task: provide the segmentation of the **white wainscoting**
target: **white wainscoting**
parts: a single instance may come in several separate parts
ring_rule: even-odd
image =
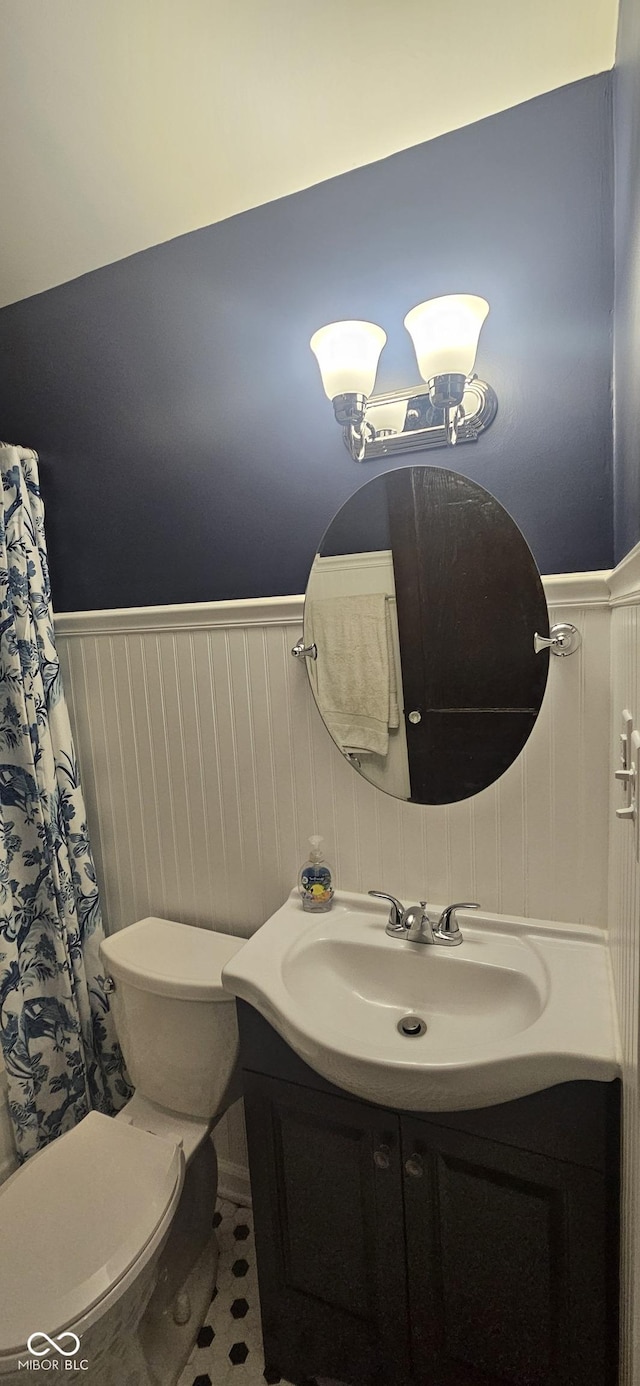
[[[296,878],[311,832],[323,833],[338,885],[346,889],[384,888],[407,899],[427,896],[434,904],[467,897],[504,912],[602,925],[606,921],[608,801],[609,618],[607,574],[583,574],[544,579],[552,620],[571,619],[583,632],[583,649],[569,660],[552,659],[544,708],[523,755],[498,784],[465,803],[434,809],[400,803],[362,781],[335,748],[316,712],[303,664],[289,655],[302,626],[302,597],[59,615],[56,626],[108,930],[112,931],[150,913],[247,936],[285,899]],[[216,1132],[223,1185],[238,1190],[246,1176],[246,1149],[240,1108],[235,1108]]]
[[[621,1332],[622,1357],[621,1386],[640,1386],[640,1109],[638,1081],[640,949],[640,868],[636,860],[633,825],[615,818],[615,808],[624,805],[620,785],[611,780],[609,903],[609,936],[619,1019],[623,1062],[623,1119],[621,1227],[622,1233],[621,1266],[623,1290]],[[612,724],[611,766],[618,765],[620,717],[624,707],[632,713],[636,727],[640,728],[640,545],[617,568],[611,578],[611,626]]]
[[[479,899],[485,907],[519,914],[601,925],[606,921],[608,783],[609,636],[608,588],[602,574],[547,580],[553,619],[572,619],[583,632],[583,649],[571,659],[552,659],[543,710],[524,753],[499,782],[473,799],[446,807],[424,807],[398,802],[365,783],[344,760],[324,729],[312,699],[303,662],[291,658],[290,649],[301,630],[302,598],[62,615],[55,621],[109,931],[150,913],[247,936],[287,897],[314,831],[323,833],[338,885],[351,890],[377,888],[438,902],[458,898]]]
[[[234,1104],[214,1129],[214,1144],[217,1152],[219,1173],[218,1188],[219,1195],[241,1205],[251,1205],[251,1191],[249,1178],[247,1149],[243,1102],[240,1100]]]
[[[524,753],[499,783],[466,803],[429,808],[397,802],[361,780],[333,745],[315,709],[303,663],[289,653],[302,628],[302,597],[59,615],[56,627],[108,929],[113,931],[149,913],[248,936],[283,902],[296,878],[311,832],[323,833],[338,885],[351,890],[386,889],[406,899],[426,897],[435,904],[473,898],[498,911],[601,925],[606,922],[607,871],[609,668],[609,591],[604,573],[544,579],[552,620],[572,619],[584,635],[581,653],[567,660],[552,659],[544,708]],[[246,1148],[240,1108],[229,1114],[216,1131],[222,1185],[228,1190],[246,1188]]]

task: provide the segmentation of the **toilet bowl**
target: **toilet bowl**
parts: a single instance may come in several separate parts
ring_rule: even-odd
[[[221,969],[244,941],[154,917],[125,928],[101,944],[103,962],[114,983],[111,997],[116,1029],[136,1092],[115,1119],[93,1111],[74,1128],[37,1154],[0,1187],[0,1224],[4,1251],[0,1263],[0,1386],[24,1385],[27,1369],[95,1386],[173,1386],[186,1362],[211,1301],[217,1266],[217,1247],[212,1227],[218,1173],[210,1131],[239,1093],[237,1028],[234,999],[221,988]]]

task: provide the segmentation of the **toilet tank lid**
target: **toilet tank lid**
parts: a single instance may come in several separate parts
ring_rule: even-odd
[[[230,1002],[234,999],[222,986],[221,973],[224,966],[244,944],[243,940],[212,930],[204,929],[150,916],[117,932],[101,942],[101,954],[106,967],[113,977],[153,994],[189,1000]]]
[[[78,1125],[34,1156],[0,1188],[0,1223],[8,1254],[0,1258],[0,1358],[23,1350],[31,1334],[44,1331],[51,1336],[82,1319],[95,1304],[105,1300],[153,1241],[175,1207],[184,1180],[184,1158],[178,1145],[100,1113],[90,1112]]]

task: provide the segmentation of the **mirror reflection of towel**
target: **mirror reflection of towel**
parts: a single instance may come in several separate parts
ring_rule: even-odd
[[[385,593],[366,594],[307,600],[304,624],[306,644],[315,642],[318,653],[316,661],[310,661],[309,670],[321,714],[331,734],[345,753],[387,755],[389,742],[389,729],[399,726],[395,662],[389,601]]]

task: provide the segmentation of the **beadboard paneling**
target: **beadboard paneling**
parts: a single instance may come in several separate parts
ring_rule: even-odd
[[[214,1129],[214,1142],[218,1158],[219,1175],[218,1188],[219,1196],[243,1205],[251,1205],[251,1192],[248,1167],[248,1158],[243,1100],[239,1100],[229,1110]]]
[[[475,798],[446,807],[423,807],[395,801],[361,779],[336,749],[317,715],[303,663],[289,653],[302,628],[302,597],[62,615],[55,623],[109,932],[149,913],[248,936],[283,902],[295,880],[312,832],[323,833],[337,884],[348,890],[386,889],[402,897],[445,903],[455,898],[475,899],[499,911],[602,925],[606,922],[609,674],[609,590],[603,573],[544,579],[553,620],[570,619],[583,633],[583,649],[569,660],[552,659],[544,705],[525,752],[498,783]],[[240,1105],[217,1126],[221,1186],[240,1197],[247,1188],[245,1136]]]
[[[640,1381],[640,1107],[638,1087],[640,948],[640,868],[636,860],[633,825],[615,818],[615,808],[625,803],[620,785],[611,780],[609,899],[609,935],[620,1030],[623,1070],[622,1227],[621,1267],[623,1288],[621,1334],[622,1361],[621,1386],[637,1386]],[[612,713],[611,765],[618,765],[621,710],[628,708],[640,728],[640,545],[619,566],[612,578],[611,645]]]
[[[280,622],[273,598],[261,623],[258,604],[249,602],[246,625],[236,609],[227,621],[223,604],[211,604],[209,626],[200,606],[197,623],[189,623],[183,607],[150,613],[147,629],[142,613],[114,613],[58,618],[58,637],[109,931],[150,913],[248,936],[284,900],[294,882],[311,832],[323,832],[337,883],[350,891],[379,887],[439,903],[457,897],[480,899],[485,907],[518,914],[602,925],[606,919],[608,765],[605,727],[608,721],[609,610],[599,596],[591,602],[586,594],[584,604],[553,607],[553,619],[571,619],[583,632],[583,649],[570,660],[552,659],[543,711],[523,754],[498,783],[471,800],[446,807],[422,807],[390,799],[359,778],[333,745],[315,710],[303,664],[289,653],[300,629],[300,614],[289,597]]]

